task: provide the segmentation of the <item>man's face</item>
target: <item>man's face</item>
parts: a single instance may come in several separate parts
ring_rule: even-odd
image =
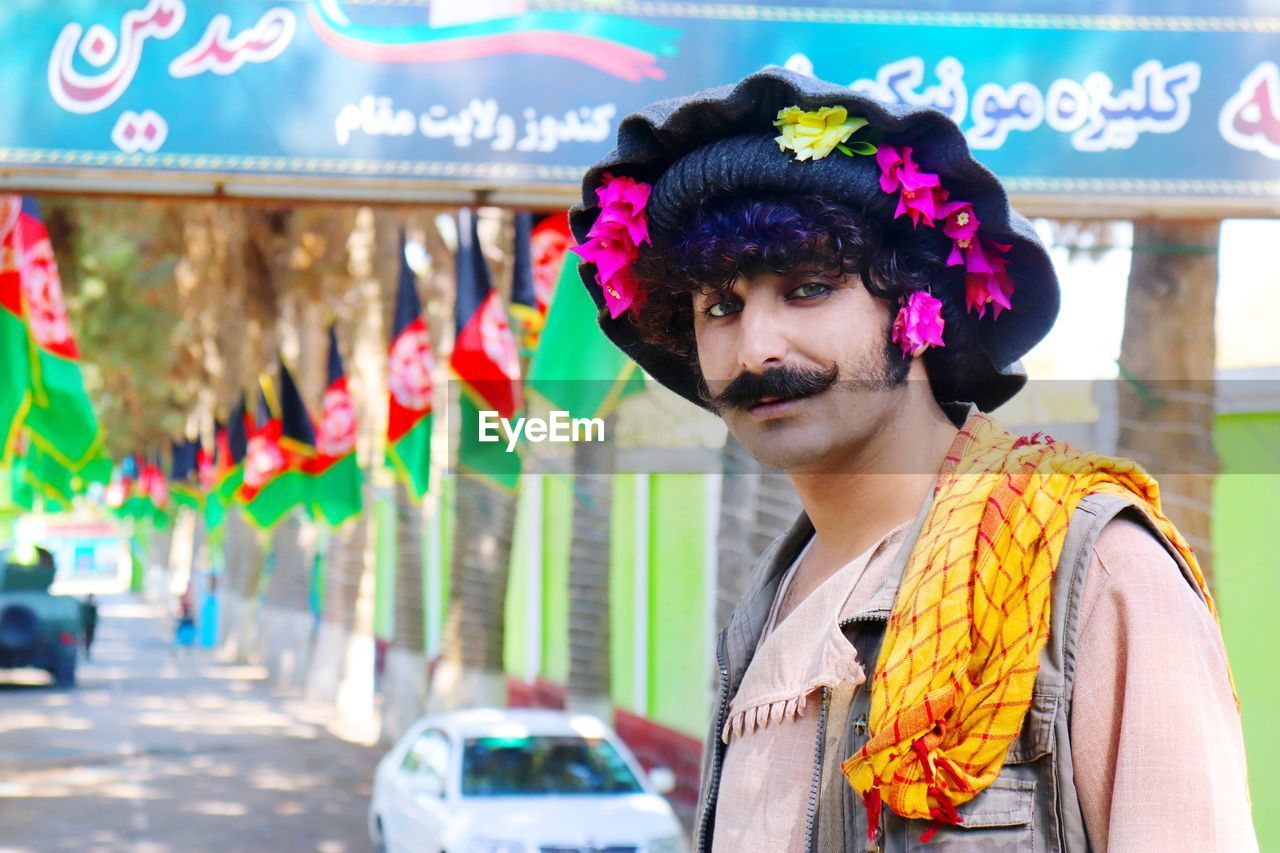
[[[697,354],[710,402],[739,442],[762,464],[792,473],[838,471],[842,460],[881,428],[895,406],[902,404],[909,365],[890,342],[890,303],[869,293],[857,276],[797,270],[784,275],[765,273],[736,279],[728,293],[708,289],[694,294],[692,303]]]

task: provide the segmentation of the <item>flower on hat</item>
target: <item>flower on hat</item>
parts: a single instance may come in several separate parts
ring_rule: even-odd
[[[953,240],[953,247],[947,261],[948,266],[963,263],[964,252],[973,246],[981,223],[969,202],[956,200],[944,202],[937,210],[938,218],[943,219],[943,233]]]
[[[782,151],[794,151],[796,161],[823,159],[834,149],[850,156],[857,154],[868,155],[875,153],[876,147],[866,142],[858,142],[851,145],[844,145],[854,133],[868,124],[867,118],[849,115],[846,107],[838,106],[825,106],[813,111],[805,111],[794,105],[781,109],[773,123],[782,132],[775,139]]]
[[[922,223],[933,228],[933,220],[939,218],[938,207],[947,200],[948,194],[942,187],[938,174],[922,171],[912,158],[912,147],[897,148],[891,145],[881,145],[876,154],[877,163],[881,170],[880,187],[887,193],[899,193],[898,206],[894,214],[895,219],[907,213],[916,228]]]
[[[941,302],[926,291],[915,291],[907,299],[900,300],[901,308],[892,326],[892,342],[900,345],[904,356],[920,356],[929,346],[945,347],[942,336],[945,323],[941,315]]]
[[[602,210],[587,233],[587,241],[569,249],[586,261],[595,264],[597,281],[601,288],[611,317],[615,319],[629,309],[636,312],[644,305],[645,297],[630,267],[638,256],[638,244],[650,242],[645,208],[650,194],[650,185],[625,176],[615,176],[606,172],[602,185],[596,190]]]
[[[635,247],[649,241],[647,218],[644,211],[650,192],[650,185],[625,176],[614,177],[606,176],[607,180],[596,192],[600,203],[601,212],[593,228],[614,225],[625,227]]]
[[[1011,250],[1012,245],[974,239],[965,253],[966,278],[965,282],[967,310],[975,310],[980,318],[984,317],[987,305],[991,305],[994,313],[993,318],[998,320],[1001,311],[1012,308],[1011,299],[1014,288],[1012,279],[1005,270],[1008,261],[1005,255]]]
[[[617,227],[597,228],[593,227],[589,232],[587,241],[573,248],[573,251],[587,261],[595,264],[601,280],[608,281],[632,263],[635,247],[625,230]]]

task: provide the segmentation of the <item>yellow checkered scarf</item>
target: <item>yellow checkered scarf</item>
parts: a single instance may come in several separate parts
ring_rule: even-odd
[[[841,766],[851,785],[863,796],[875,834],[882,802],[904,817],[929,819],[939,823],[961,823],[956,806],[971,799],[994,780],[1030,706],[1040,653],[1048,638],[1052,580],[1073,510],[1090,493],[1107,493],[1134,499],[1178,548],[1215,611],[1193,551],[1161,511],[1158,484],[1135,461],[1076,450],[1061,442],[1037,443],[1037,437],[1017,439],[984,414],[975,414],[964,424],[944,464],[932,506],[908,562],[888,624],[873,681],[869,742]]]

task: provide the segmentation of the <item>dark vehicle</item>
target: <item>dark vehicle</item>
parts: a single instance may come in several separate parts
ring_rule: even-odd
[[[74,687],[76,678],[77,648],[82,629],[81,604],[73,597],[54,595],[48,592],[57,571],[51,552],[37,547],[34,563],[20,562],[12,552],[0,551],[0,669],[31,667],[45,670],[51,675],[55,686],[66,688]]]

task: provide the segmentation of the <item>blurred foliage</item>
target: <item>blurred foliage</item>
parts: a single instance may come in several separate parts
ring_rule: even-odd
[[[75,334],[80,347],[85,382],[104,428],[108,449],[115,458],[136,450],[151,451],[182,431],[185,413],[193,401],[192,365],[178,344],[187,334],[172,277],[182,249],[182,216],[176,206],[153,203],[84,201],[59,198],[43,201],[41,206],[56,254]]]
[[[348,288],[346,243],[354,221],[354,208],[302,208],[297,211],[261,206],[205,202],[102,200],[53,197],[41,200],[42,215],[50,231],[79,348],[86,385],[104,427],[108,450],[117,458],[129,452],[153,452],[183,436],[208,435],[213,418],[226,416],[240,390],[251,394],[258,374],[272,368],[283,343],[292,341],[287,358],[304,360],[316,405],[323,376],[323,323],[345,312],[339,298]]]

